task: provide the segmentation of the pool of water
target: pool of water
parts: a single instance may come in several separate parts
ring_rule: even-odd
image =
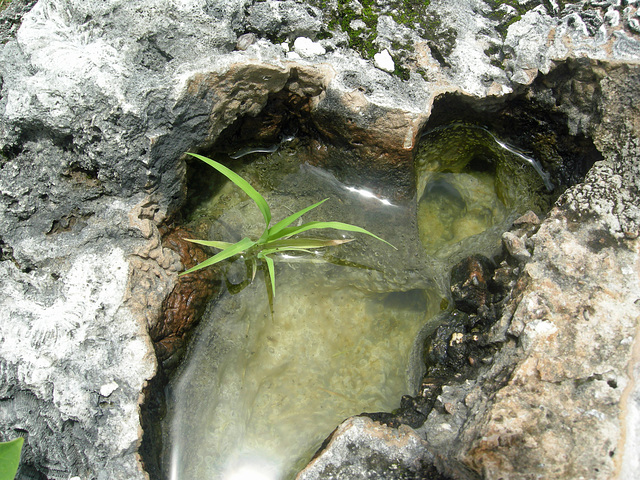
[[[417,334],[447,303],[448,272],[454,257],[483,250],[500,242],[500,228],[526,204],[510,205],[510,197],[517,189],[501,186],[497,171],[474,171],[468,167],[473,155],[465,161],[441,159],[441,168],[432,168],[433,162],[424,158],[436,150],[422,151],[417,161],[417,198],[403,206],[380,196],[361,178],[337,178],[330,172],[307,165],[298,149],[284,148],[248,163],[237,163],[238,172],[264,194],[272,208],[275,221],[324,198],[331,199],[305,216],[304,220],[335,220],[359,225],[390,241],[398,250],[365,235],[332,233],[357,240],[321,253],[276,257],[276,294],[272,316],[261,271],[252,284],[233,295],[227,291],[207,309],[184,361],[167,388],[168,412],[163,424],[165,440],[165,470],[169,479],[252,479],[275,480],[293,478],[328,436],[345,418],[364,412],[392,411],[399,406],[401,395],[414,393],[415,374],[411,370],[411,350]],[[255,206],[232,184],[225,184],[199,205],[190,216],[191,225],[206,238],[229,241],[260,234],[262,217]],[[240,259],[227,267],[227,281],[239,284],[247,275]],[[452,140],[447,135],[439,140],[447,144]]]
[[[188,364],[172,387],[174,411],[172,426],[173,448],[171,452],[172,478],[229,478],[252,465],[259,465],[263,478],[277,479],[290,477],[307,462],[326,436],[346,417],[363,412],[388,411],[398,407],[399,398],[408,390],[407,364],[413,340],[427,318],[440,310],[437,293],[417,290],[406,293],[370,293],[351,286],[344,267],[322,264],[280,264],[277,270],[278,289],[272,319],[264,286],[260,279],[236,295],[226,295],[211,309],[192,349]],[[327,284],[326,277],[337,279]]]

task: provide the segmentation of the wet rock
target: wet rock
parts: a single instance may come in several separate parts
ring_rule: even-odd
[[[180,360],[182,351],[184,351],[189,334],[197,324],[208,302],[215,295],[220,292],[220,271],[214,267],[209,267],[179,278],[170,294],[163,300],[161,318],[149,331],[150,336],[154,343],[158,359],[165,368],[169,368]],[[163,238],[163,246],[177,252],[184,267],[188,269],[212,256],[197,245],[186,240],[194,237],[193,233],[182,228],[176,228]]]
[[[488,304],[491,300],[489,286],[493,272],[493,266],[491,261],[485,257],[479,255],[475,255],[465,259],[453,267],[451,272],[450,289],[456,308],[467,313],[475,313],[482,307]]]
[[[509,254],[519,262],[525,262],[531,257],[531,253],[527,250],[524,238],[520,237],[515,234],[511,232],[505,232],[502,236],[503,243]]]
[[[442,324],[429,336],[425,339],[423,352],[426,369],[426,378],[433,378],[440,379],[444,383],[454,381],[459,381],[469,376],[474,368],[480,367],[482,361],[489,361],[495,349],[487,339],[486,334],[495,320],[492,315],[483,316],[469,315],[455,310],[444,315]]]

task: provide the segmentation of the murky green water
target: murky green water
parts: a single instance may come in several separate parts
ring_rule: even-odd
[[[537,160],[514,147],[503,142],[486,129],[466,124],[455,124],[435,129],[425,134],[416,156],[416,178],[418,197],[418,222],[421,240],[428,255],[444,258],[457,257],[471,253],[482,253],[489,255],[500,247],[500,234],[507,230],[515,216],[531,209],[540,214],[548,209],[553,186]]]
[[[336,426],[347,417],[364,412],[390,411],[398,407],[401,395],[413,392],[410,357],[415,337],[429,319],[439,312],[447,291],[446,281],[451,258],[485,244],[499,243],[498,227],[524,205],[510,205],[507,197],[517,190],[499,187],[496,172],[469,170],[471,158],[453,165],[441,155],[438,168],[432,168],[435,149],[419,152],[417,177],[418,195],[413,204],[401,206],[372,194],[365,180],[346,177],[339,180],[330,173],[301,163],[297,151],[284,149],[242,167],[240,173],[265,195],[273,210],[274,222],[303,207],[327,197],[331,199],[303,220],[336,220],[361,225],[399,247],[397,251],[369,237],[356,235],[357,240],[322,254],[277,258],[275,310],[271,317],[261,271],[253,284],[234,295],[226,293],[207,309],[183,365],[168,388],[170,409],[164,424],[166,443],[166,470],[170,479],[292,479]],[[227,185],[192,214],[191,222],[213,239],[235,241],[243,235],[260,233],[261,216],[253,204],[245,200],[235,187]],[[238,284],[246,273],[239,261],[227,270],[229,280]],[[464,239],[474,239],[474,248],[464,247]]]

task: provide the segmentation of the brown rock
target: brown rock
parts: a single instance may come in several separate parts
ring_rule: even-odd
[[[493,274],[493,267],[490,260],[485,257],[478,255],[473,255],[463,260],[453,267],[451,274],[451,285],[450,287],[453,299],[457,308],[462,311],[468,313],[476,313],[479,308],[489,303],[489,293],[488,283]]]
[[[150,329],[150,335],[156,348],[156,353],[160,361],[164,362],[177,353],[184,347],[185,336],[196,326],[210,298],[220,291],[220,283],[216,266],[202,269],[185,276],[179,278],[173,290],[163,302],[160,321]],[[184,228],[177,228],[163,238],[163,246],[171,249],[178,253],[186,269],[190,268],[210,257],[200,246],[185,240],[194,236]]]

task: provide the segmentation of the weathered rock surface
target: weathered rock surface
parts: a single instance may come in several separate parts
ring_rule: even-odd
[[[140,428],[138,405],[144,385],[156,372],[156,360],[148,332],[162,319],[162,304],[174,288],[182,265],[178,253],[162,246],[158,227],[183,203],[185,170],[180,154],[190,148],[207,148],[242,118],[261,114],[275,94],[284,91],[307,104],[309,123],[320,137],[362,145],[362,153],[406,166],[436,96],[447,91],[489,100],[482,109],[533,82],[539,72],[569,74],[571,80],[531,91],[528,98],[567,118],[568,131],[591,136],[606,159],[591,171],[586,181],[567,192],[533,239],[533,256],[524,269],[528,284],[494,334],[505,347],[476,382],[442,389],[455,414],[434,411],[418,436],[488,478],[526,478],[527,472],[571,478],[632,478],[638,470],[639,402],[637,343],[638,253],[639,126],[636,96],[640,75],[633,65],[640,57],[637,2],[521,2],[510,8],[493,1],[433,1],[417,16],[382,1],[352,14],[348,24],[327,21],[337,14],[347,18],[338,1],[323,9],[313,2],[230,0],[149,1],[15,0],[0,16],[0,276],[3,318],[0,324],[0,437],[27,436],[19,478],[72,478],[145,479],[137,457]],[[373,57],[387,50],[398,69],[392,74],[376,67]],[[417,434],[404,429],[400,433],[417,441]],[[329,450],[341,444],[335,435]]]
[[[484,478],[635,478],[640,467],[635,442],[638,437],[637,414],[637,331],[640,315],[638,253],[638,190],[635,179],[638,171],[636,133],[638,126],[629,85],[637,84],[638,68],[624,66],[611,68],[601,85],[601,123],[592,124],[595,140],[606,158],[593,167],[584,182],[568,190],[537,231],[536,218],[521,218],[514,227],[515,237],[532,246],[531,260],[516,253],[512,259],[525,268],[501,317],[481,343],[499,347],[488,366],[481,367],[478,376],[443,385],[441,380],[425,379],[422,393],[411,403],[403,400],[403,415],[407,410],[423,414],[435,391],[438,396],[424,424],[416,430],[433,448],[449,460],[461,462]],[[450,330],[442,326],[434,335],[443,330],[449,342],[435,344],[453,348],[463,340],[466,322],[452,323]],[[326,454],[330,458],[337,453],[329,447]],[[443,367],[452,358],[447,350]],[[625,161],[619,152],[632,153]]]
[[[321,455],[310,463],[305,470],[297,476],[297,480],[364,478],[393,480],[398,479],[406,480],[427,478],[437,480],[446,480],[454,477],[439,473],[435,466],[436,456],[429,448],[428,444],[409,427],[391,428],[380,424],[365,417],[353,417],[344,422],[329,438],[327,449],[335,455]]]

